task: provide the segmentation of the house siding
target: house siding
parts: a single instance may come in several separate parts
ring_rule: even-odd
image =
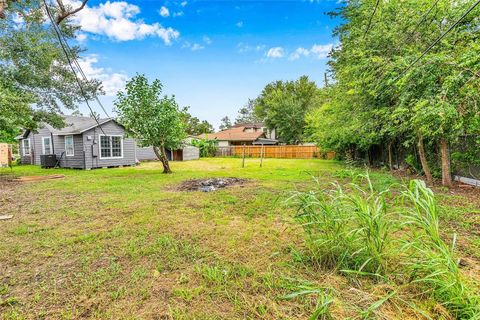
[[[137,145],[136,150],[136,157],[138,161],[158,160],[156,155],[153,149],[153,147],[141,147]]]
[[[40,157],[43,153],[42,146],[42,137],[51,137],[50,131],[46,128],[42,128],[34,132],[30,131],[28,135],[25,139],[30,139],[30,151],[31,155],[26,157],[23,153],[23,139],[19,140],[20,144],[20,148],[21,164],[29,164],[40,165]]]
[[[136,161],[135,151],[136,153],[136,144],[134,138],[124,138],[125,133],[123,128],[113,121],[109,122],[101,125],[101,129],[98,127],[91,129],[83,133],[83,142],[85,154],[85,165],[86,169],[114,166],[131,165],[135,165]],[[100,159],[99,140],[100,135],[103,135],[102,128],[106,135],[121,135],[123,137],[123,158],[104,159]],[[93,148],[96,148],[95,152],[97,156],[93,156]]]
[[[199,154],[199,148],[192,146],[185,146],[183,149],[183,160],[186,161],[191,160],[195,160],[199,159],[200,155]]]
[[[55,155],[56,154],[58,159],[60,159],[59,164],[61,167],[70,168],[76,168],[85,169],[85,153],[84,148],[83,135],[79,134],[77,135],[73,135],[74,151],[74,156],[66,156],[65,151],[65,135],[58,136],[54,136]]]

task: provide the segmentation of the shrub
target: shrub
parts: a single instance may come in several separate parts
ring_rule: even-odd
[[[215,156],[216,153],[218,148],[215,140],[203,139],[196,139],[192,141],[192,145],[198,147],[200,151],[200,157],[211,157]]]

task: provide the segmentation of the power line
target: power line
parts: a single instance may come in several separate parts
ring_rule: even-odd
[[[366,31],[364,35],[364,39],[366,37],[371,27],[372,22],[378,8],[380,0],[376,0],[375,6],[373,11],[369,19],[369,20]]]
[[[432,6],[420,16],[420,18],[415,26],[413,30],[407,33],[409,25],[402,31],[403,36],[400,36],[404,39],[399,44],[395,46],[392,54],[397,54],[400,50],[402,45],[409,41],[414,35],[415,33],[418,29],[426,20],[428,16],[436,6],[440,0],[436,0]],[[383,70],[382,74],[382,78],[380,82],[383,82],[387,77],[385,70],[385,68],[381,68],[381,70]]]
[[[56,23],[54,23],[53,26],[61,37],[65,46],[72,54],[71,58],[73,61],[79,72],[82,76],[85,81],[89,81],[74,54],[73,55],[73,51],[65,37]],[[106,110],[95,92],[94,97],[107,117],[108,118],[110,118]]]
[[[53,18],[47,3],[46,4],[46,0],[43,0],[47,14],[59,41],[62,49],[65,54],[66,57],[69,65],[73,73],[77,83],[80,89],[81,94],[85,101],[88,108],[89,108],[91,115],[95,120],[97,124],[100,128],[103,134],[105,135],[105,133],[98,120],[95,116],[93,110],[90,105],[87,98],[82,86],[82,85],[76,73],[69,55],[62,40],[62,36],[61,35],[60,30],[57,29]]]
[[[480,0],[476,0],[478,1],[474,4],[457,20],[442,34],[431,44],[427,48],[427,49],[423,51],[421,55],[418,57],[409,65],[396,77],[393,80],[386,88],[377,95],[377,98],[387,90],[389,86],[390,86],[398,81],[414,66],[426,55],[432,50],[435,45],[436,45],[449,33],[472,11],[480,4]]]

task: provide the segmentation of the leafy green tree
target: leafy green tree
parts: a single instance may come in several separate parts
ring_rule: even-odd
[[[163,84],[157,79],[150,84],[144,75],[138,74],[127,82],[125,90],[117,93],[117,97],[115,101],[116,111],[119,117],[119,121],[124,125],[128,133],[135,137],[142,146],[152,146],[158,158],[162,163],[164,169],[162,173],[171,173],[171,171],[166,154],[166,149],[174,150],[179,148],[186,137],[185,126],[185,111],[179,108],[174,97],[162,96]]]
[[[186,131],[188,135],[198,136],[199,135],[206,133],[212,133],[214,130],[213,126],[207,121],[205,120],[201,121],[196,117],[191,116],[190,114],[186,112],[186,116],[185,120],[186,124]]]
[[[307,76],[303,76],[295,81],[277,81],[267,85],[259,96],[255,101],[255,116],[263,120],[269,129],[275,129],[280,140],[287,143],[292,144],[302,142],[305,138],[304,134],[306,124],[305,119],[306,113],[318,104],[318,88],[314,82],[309,80]]]
[[[221,123],[219,127],[219,129],[220,131],[228,129],[232,127],[232,124],[230,118],[227,116],[226,116],[221,119]]]
[[[262,122],[263,119],[260,118],[256,116],[254,108],[255,108],[255,101],[251,99],[249,99],[246,105],[239,109],[237,116],[235,120],[235,124],[248,123],[253,123]]]
[[[20,132],[21,128],[35,129],[40,122],[46,122],[56,127],[63,126],[63,121],[60,116],[63,108],[75,110],[78,104],[85,102],[64,53],[52,28],[49,26],[42,7],[36,1],[8,1],[8,6],[1,8],[4,16],[0,21],[0,140],[11,142],[13,137]],[[60,28],[67,41],[74,39],[74,34],[78,27],[69,22],[68,13],[62,20]],[[92,98],[94,92],[101,93],[99,81],[81,81],[88,99]],[[70,54],[77,59],[82,50],[74,45]],[[57,17],[61,16],[60,10],[52,6],[52,11],[57,13]],[[70,11],[65,7],[65,14]]]
[[[406,1],[399,0],[381,1],[374,16],[375,0],[348,2],[332,15],[340,17],[344,23],[337,28],[334,34],[340,38],[341,45],[333,50],[329,63],[334,82],[330,92],[331,96],[308,115],[308,131],[321,145],[334,146],[336,151],[361,150],[367,153],[372,146],[385,145],[389,150],[393,143],[416,149],[428,181],[432,182],[431,164],[436,165],[431,160],[436,154],[435,150],[440,150],[442,181],[447,186],[452,183],[449,162],[449,145],[463,135],[478,132],[478,114],[479,107],[478,83],[480,64],[480,49],[478,37],[480,7],[476,8],[428,52],[424,51],[461,16],[471,4],[467,1],[455,2],[448,0],[430,1],[426,0]],[[410,64],[423,54],[423,58],[414,65]],[[372,23],[370,29],[367,24],[371,17]]]

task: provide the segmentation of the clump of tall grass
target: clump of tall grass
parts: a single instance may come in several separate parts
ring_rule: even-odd
[[[334,184],[334,189],[324,191],[319,187],[317,191],[301,192],[296,192],[291,199],[296,203],[298,210],[296,217],[305,231],[306,237],[306,246],[311,256],[311,260],[326,268],[337,268],[343,271],[381,276],[385,274],[387,263],[388,247],[390,243],[390,232],[393,226],[392,220],[387,213],[385,195],[386,191],[380,192],[374,191],[368,174],[363,176],[368,186],[366,190],[359,185],[354,183],[350,184],[351,192],[347,192],[338,184]]]
[[[480,319],[480,298],[468,286],[459,269],[459,264],[455,254],[456,237],[454,235],[451,246],[444,242],[440,235],[439,218],[439,209],[433,191],[426,186],[424,181],[418,180],[412,180],[409,185],[402,193],[404,199],[409,207],[405,210],[403,224],[409,227],[411,235],[402,248],[410,254],[405,265],[410,276],[414,283],[418,283],[424,289],[425,293],[429,293],[458,319]]]

